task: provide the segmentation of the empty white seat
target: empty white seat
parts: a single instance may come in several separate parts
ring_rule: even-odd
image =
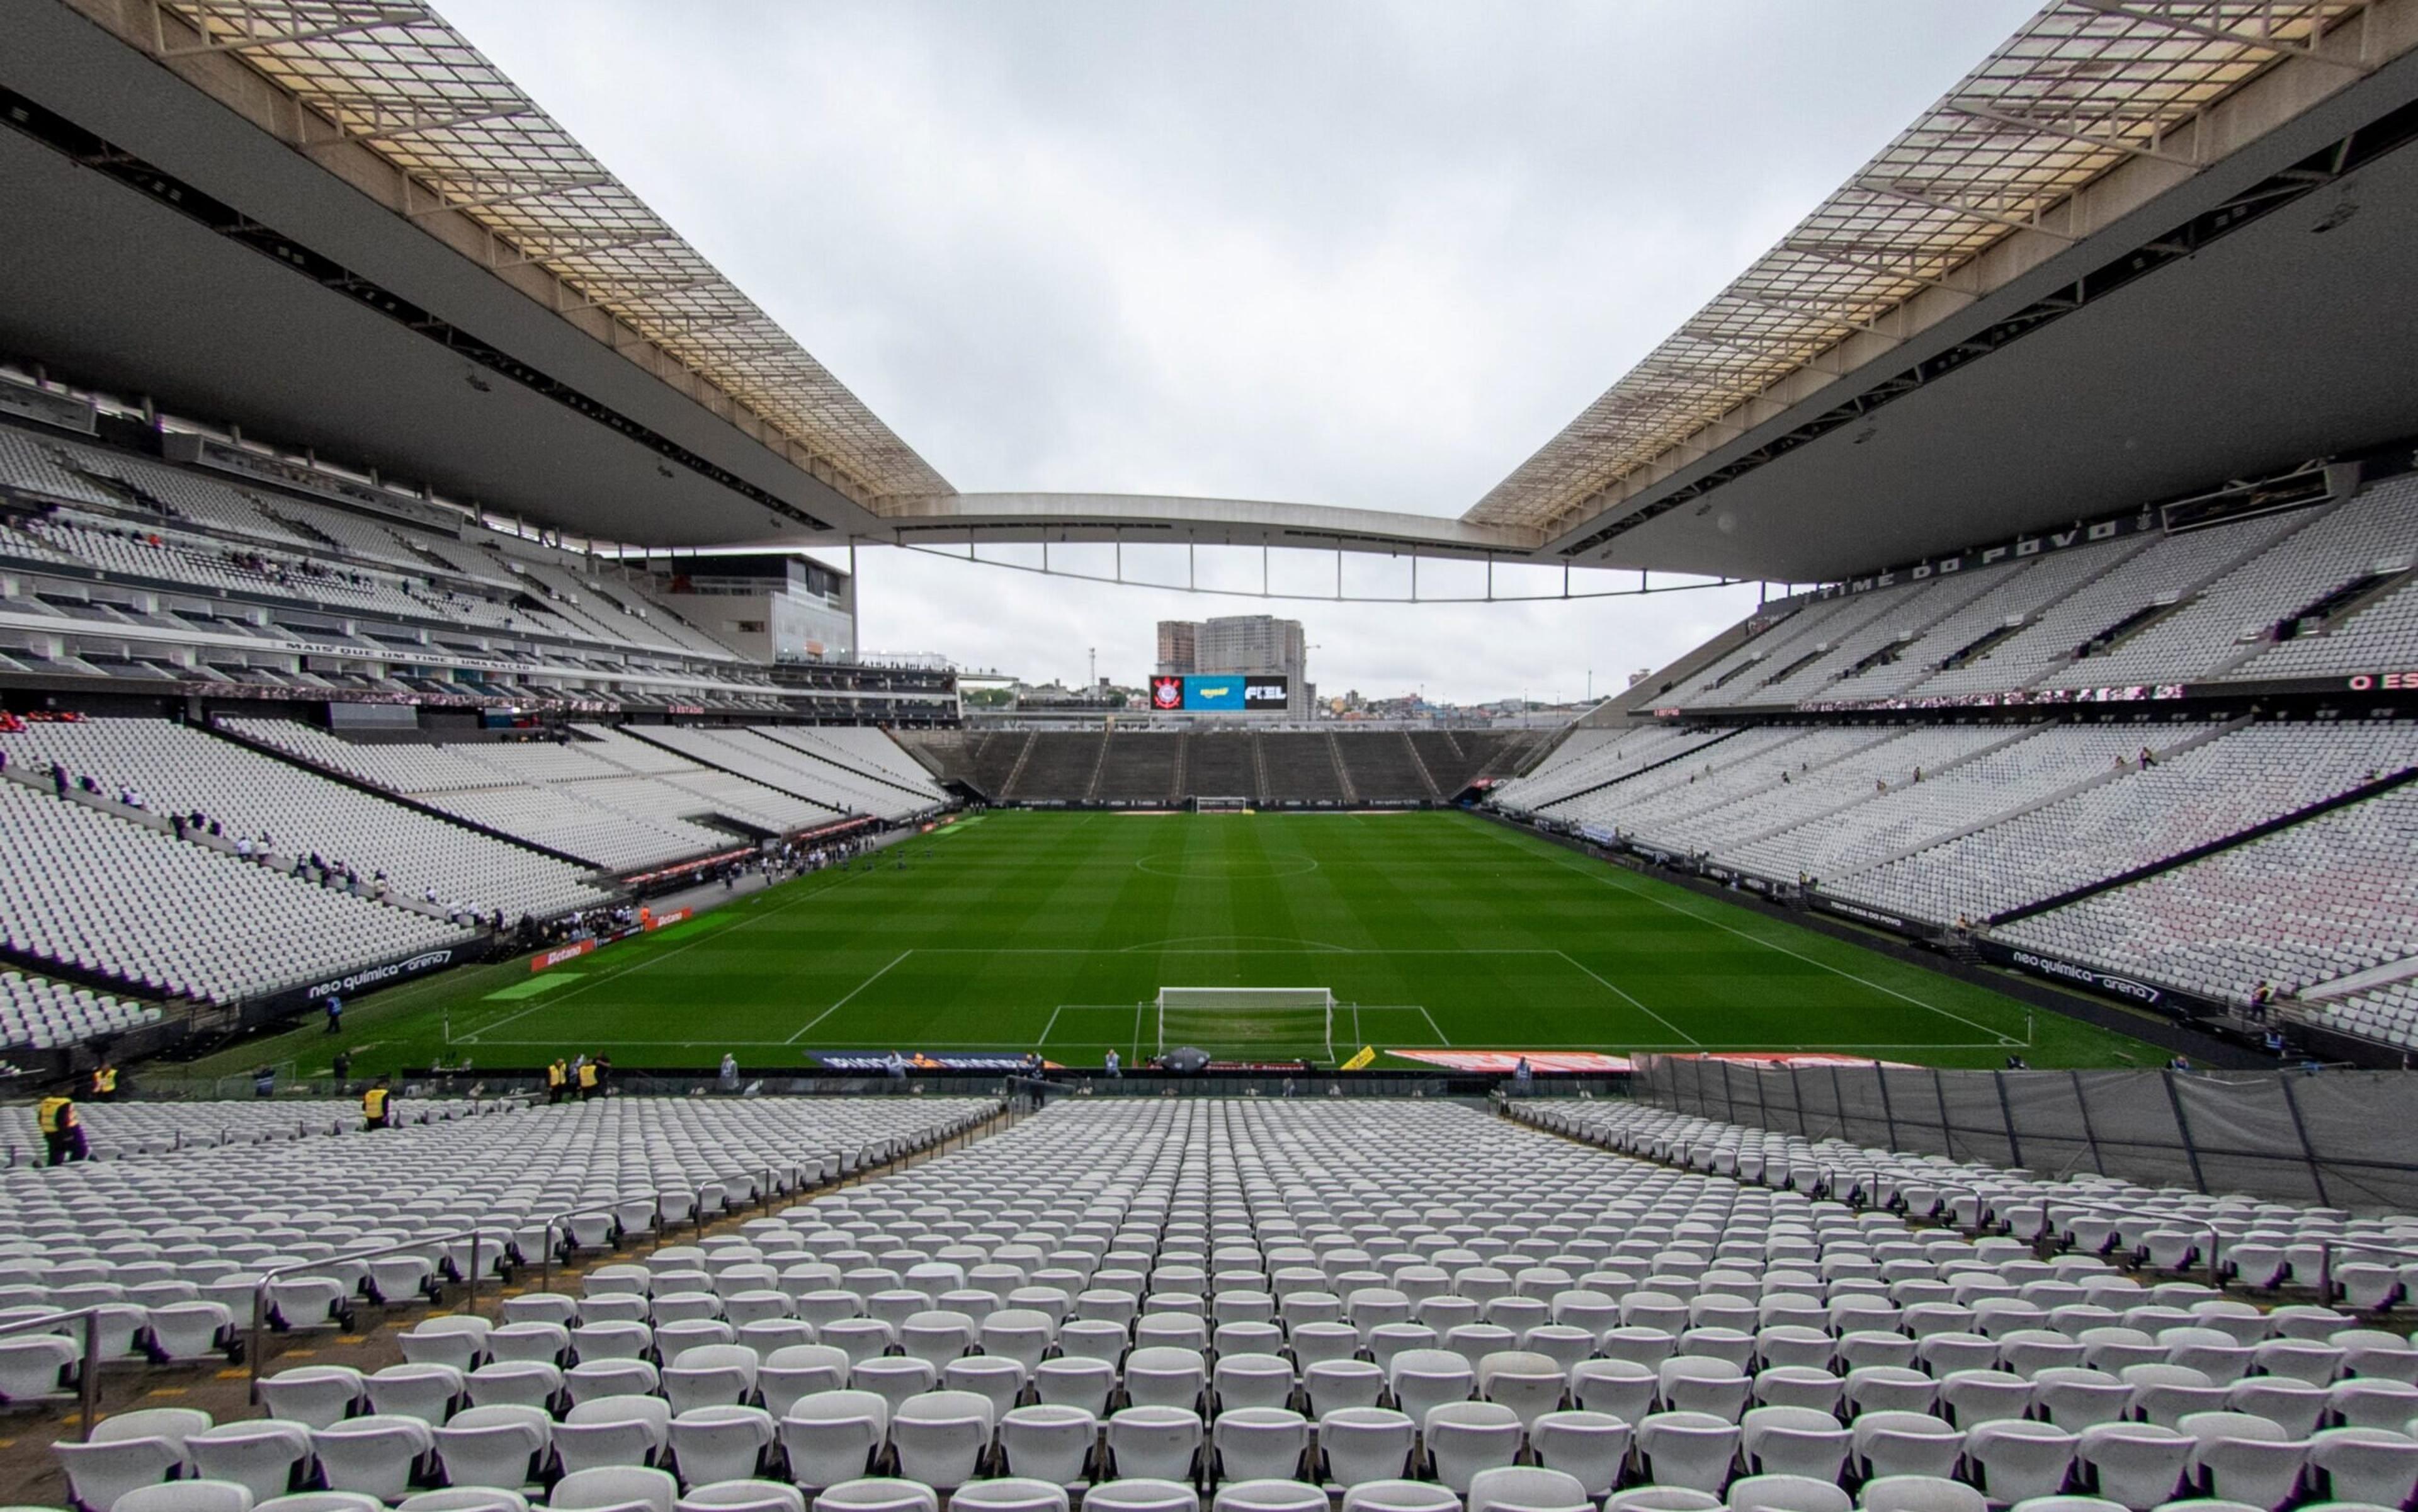
[[[682,1483],[691,1486],[752,1479],[757,1473],[764,1454],[775,1440],[773,1419],[763,1409],[735,1404],[709,1404],[676,1413],[666,1427],[669,1445]]]
[[[1369,1483],[1396,1480],[1404,1474],[1419,1428],[1407,1414],[1388,1408],[1342,1408],[1320,1416],[1317,1440],[1327,1480],[1348,1489]]]
[[[890,1409],[886,1399],[874,1392],[849,1389],[811,1394],[797,1399],[781,1420],[777,1431],[793,1480],[807,1487],[824,1487],[863,1478],[876,1455],[888,1442]]]
[[[549,1492],[547,1505],[552,1508],[610,1509],[614,1512],[675,1512],[679,1486],[670,1473],[647,1467],[612,1466],[586,1469],[564,1475]]]
[[[1119,1479],[1180,1480],[1190,1478],[1204,1435],[1201,1419],[1190,1409],[1160,1405],[1139,1405],[1121,1410],[1108,1419],[1104,1443]]]
[[[767,1480],[741,1479],[690,1487],[676,1503],[676,1512],[804,1512],[807,1503],[803,1491],[793,1486]]]
[[[1528,1443],[1539,1465],[1573,1476],[1592,1497],[1608,1494],[1616,1483],[1629,1452],[1633,1429],[1630,1423],[1609,1414],[1581,1410],[1542,1413],[1528,1425]]]
[[[184,1444],[197,1473],[204,1478],[243,1485],[255,1501],[267,1501],[285,1492],[297,1468],[312,1454],[309,1430],[300,1424],[271,1419],[219,1425],[189,1434]]]
[[[1726,1493],[1728,1506],[1735,1512],[1849,1512],[1853,1503],[1844,1490],[1830,1482],[1814,1477],[1768,1474],[1742,1477],[1732,1482]]]
[[[2149,1423],[2113,1422],[2092,1425],[2080,1431],[2076,1459],[2089,1471],[2099,1496],[2138,1512],[2144,1512],[2169,1500],[2176,1490],[2195,1441],[2177,1430]]]
[[[420,1417],[374,1413],[312,1430],[313,1448],[329,1489],[357,1491],[389,1501],[400,1500],[414,1464],[435,1447],[433,1426]]]
[[[1088,1512],[1200,1512],[1200,1496],[1189,1487],[1168,1479],[1146,1477],[1127,1477],[1097,1484],[1085,1493],[1083,1504]]]
[[[1549,1468],[1514,1467],[1482,1469],[1473,1474],[1466,1500],[1469,1512],[1592,1512],[1594,1503],[1585,1487],[1573,1476]]]

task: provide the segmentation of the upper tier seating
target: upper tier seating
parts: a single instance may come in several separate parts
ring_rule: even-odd
[[[2418,583],[2409,575],[2418,562],[2408,548],[2405,528],[2387,539],[2362,541],[2354,534],[2336,532],[2329,543],[2330,555],[2311,575],[2322,575],[2326,568],[2348,579],[2364,573],[2376,575],[2380,592],[2372,590],[2306,627],[2294,624],[2292,636],[2235,667],[2228,677],[2248,680],[2375,671],[2400,665],[2418,638]],[[2418,479],[2405,476],[2380,482],[2360,503],[2406,516],[2418,512]],[[2307,604],[2288,607],[2288,614]]]
[[[2085,644],[2162,603],[2180,601],[2249,554],[2253,555],[2302,521],[2297,512],[2174,535],[2079,549],[2082,555],[2114,563],[2101,574],[2048,606],[2014,634],[1994,644],[1962,666],[1942,669],[1911,688],[1914,696],[1959,695],[2030,686],[2064,664]],[[2097,664],[2087,661],[2076,665],[2093,668],[2089,682],[2121,680],[2096,677]]]
[[[13,568],[0,582],[0,670],[276,688],[349,690],[528,706],[571,696],[586,706],[685,704],[721,711],[784,711],[817,703],[774,688],[766,673],[648,596],[652,579],[640,573],[595,578],[596,562],[443,512],[429,521],[406,516],[428,506],[397,497],[394,512],[356,510],[216,473],[0,423],[0,485],[37,510],[0,524],[0,554]],[[834,713],[913,719],[919,704],[846,700]]]
[[[2146,532],[1854,593],[1765,607],[1771,625],[1679,682],[1658,701],[1691,709],[1945,698],[2040,687],[2058,689],[2320,676],[2395,666],[2418,621],[2418,478],[2398,475],[2349,498],[2166,534]]]
[[[2406,479],[2390,481],[2329,510],[2302,511],[2294,516],[2296,528],[2210,586],[2194,601],[2111,648],[2104,656],[2087,658],[2047,681],[2048,687],[2196,680],[2231,671],[2233,663],[2257,654],[2277,625],[2355,579],[2380,572],[2407,572],[2418,553],[2418,488]]]
[[[1827,701],[1893,697],[1924,681],[1947,661],[1974,650],[1988,636],[2033,620],[2041,612],[2112,565],[2140,542],[2127,542],[2094,547],[2076,547],[1965,574],[1958,583],[1966,597],[1952,612],[1926,627],[1919,636],[1893,649],[1888,659],[1827,685],[1816,696]]]
[[[15,759],[30,766],[58,763],[73,774],[91,774],[109,791],[130,786],[160,814],[204,813],[221,822],[228,838],[271,836],[273,853],[282,859],[315,853],[333,866],[350,865],[363,879],[383,871],[403,897],[471,904],[477,911],[544,917],[606,900],[582,868],[426,816],[189,726],[158,720],[96,719],[31,725],[8,739]]]

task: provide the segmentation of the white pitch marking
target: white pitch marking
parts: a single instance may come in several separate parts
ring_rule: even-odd
[[[1574,865],[1561,856],[1555,847],[1557,863],[1661,908],[1733,934],[1937,1015],[1954,1020],[1996,1037],[1997,1046],[2013,1046],[2021,1043],[1986,1025],[1799,952],[1703,913],[1679,908],[1676,904],[1630,886],[1612,875]],[[1497,837],[1520,849],[1517,841],[1498,833]]]
[[[847,995],[817,1016],[783,1043],[791,1044],[802,1038],[818,1024],[843,1006],[879,979],[916,952],[911,949],[902,952],[889,963],[865,979]]]
[[[1558,950],[1553,953],[1558,955],[1568,963],[1590,977],[1691,1045],[1702,1044],[1678,1026],[1649,1008],[1634,997],[1572,957],[1567,952]]]

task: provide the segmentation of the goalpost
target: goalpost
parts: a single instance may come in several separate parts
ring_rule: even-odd
[[[1192,801],[1195,813],[1246,813],[1251,811],[1252,800],[1247,797],[1197,795]]]
[[[1214,1051],[1297,1050],[1306,1046],[1322,1046],[1330,1062],[1334,1057],[1335,999],[1326,987],[1161,987],[1155,1000],[1157,1052],[1187,1045]]]

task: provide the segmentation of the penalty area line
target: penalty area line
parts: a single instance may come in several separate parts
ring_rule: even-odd
[[[2018,1046],[2024,1042],[1984,1024],[1714,917],[1683,907],[1606,874],[1569,861],[1560,847],[1551,847],[1551,854],[1544,858],[1618,891],[1793,958],[1987,1034],[1996,1035],[1999,1047]],[[1534,854],[1517,839],[1484,820],[1471,821],[1485,825],[1502,843]]]
[[[911,948],[900,953],[890,962],[866,978],[848,994],[812,1018],[797,1031],[782,1043],[793,1044],[881,977],[915,953]]]

